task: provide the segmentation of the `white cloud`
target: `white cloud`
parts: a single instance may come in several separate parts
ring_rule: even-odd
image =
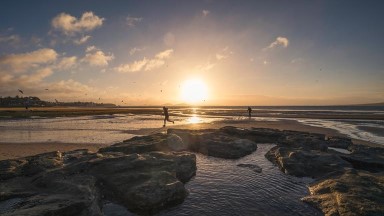
[[[164,59],[168,58],[172,55],[173,51],[173,49],[169,49],[167,50],[166,50],[157,54],[156,54],[155,58],[160,59]]]
[[[113,54],[109,53],[109,54],[104,53],[103,51],[99,49],[94,46],[89,46],[91,47],[87,47],[85,56],[81,61],[85,62],[92,66],[107,66],[109,62],[110,61],[114,59],[114,58]]]
[[[224,48],[218,53],[217,52],[215,56],[216,58],[219,61],[227,58],[234,53],[231,51],[230,50],[228,46]]]
[[[132,48],[129,52],[129,53],[131,56],[135,54],[137,52],[139,52],[145,50],[145,48],[139,48],[136,47]]]
[[[202,10],[202,16],[205,17],[209,15],[210,13],[210,11],[208,10]]]
[[[62,32],[67,35],[73,35],[74,33],[90,31],[101,26],[102,26],[103,22],[106,18],[101,18],[96,15],[92,12],[87,12],[83,13],[80,19],[70,15],[71,14],[62,13],[53,18],[51,22],[52,27],[57,30]]]
[[[51,68],[49,67],[44,67],[30,73],[20,74],[2,74],[0,71],[0,90],[3,94],[14,95],[16,91],[14,91],[18,88],[26,89],[27,88],[32,89],[36,89],[40,87],[38,87],[46,77],[50,76],[53,72]]]
[[[289,44],[289,40],[287,38],[283,37],[277,37],[275,41],[271,43],[268,47],[264,48],[263,50],[271,49],[275,47],[280,46],[287,47]]]
[[[149,60],[145,66],[145,71],[150,71],[150,70],[158,68],[165,64],[165,61],[161,59],[156,58],[154,59]]]
[[[86,43],[91,37],[92,36],[87,35],[85,36],[84,36],[79,39],[75,39],[74,42],[74,43],[78,45]]]
[[[133,17],[129,16],[126,18],[126,22],[129,27],[135,27],[137,23],[141,22],[143,18],[139,17]]]
[[[57,69],[62,70],[68,69],[72,67],[76,64],[77,60],[77,57],[76,56],[73,56],[69,57],[63,57],[62,59],[56,67]]]
[[[94,46],[89,46],[86,48],[86,52],[90,52],[93,51],[98,49]]]
[[[52,62],[56,60],[58,55],[55,50],[46,48],[42,49],[40,49],[35,51],[19,54],[14,54],[2,56],[0,58],[0,69],[5,70],[9,70],[13,72],[22,72],[32,68],[34,68],[40,65]]]
[[[220,54],[216,54],[216,58],[217,60],[221,60],[226,58],[228,57]]]
[[[156,54],[153,59],[148,59],[144,57],[142,60],[138,61],[134,61],[133,63],[129,64],[122,64],[119,66],[114,68],[115,71],[122,73],[136,72],[143,71],[149,71],[160,67],[165,64],[165,59],[169,59],[173,52],[173,49],[169,49]]]

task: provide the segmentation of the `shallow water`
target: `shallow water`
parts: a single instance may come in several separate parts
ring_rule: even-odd
[[[296,119],[297,121],[306,125],[335,129],[342,134],[344,134],[351,138],[363,140],[371,142],[378,144],[384,144],[384,120],[347,120],[349,119],[341,120],[334,120],[312,119]]]
[[[73,117],[41,118],[37,117],[29,119],[0,119],[0,142],[13,143],[48,142],[79,143],[86,143],[103,144],[107,145],[131,138],[136,135],[135,131],[142,129],[148,129],[147,134],[155,133],[162,128],[163,122],[163,117],[159,115],[143,114],[138,115],[126,114],[116,114],[112,115],[105,115]],[[251,122],[254,121],[277,121],[288,118],[279,117],[279,110],[283,110],[283,112],[292,111],[296,113],[307,114],[314,111],[318,112],[321,110],[299,110],[304,108],[302,107],[296,108],[262,110],[272,115],[269,117],[253,117],[250,121],[246,114],[244,108],[238,107],[222,107],[218,108],[175,108],[170,112],[172,120],[175,120],[175,125],[202,123],[209,123],[217,121],[237,123],[243,121]],[[294,120],[307,125],[334,129],[352,138],[368,141],[379,144],[384,144],[384,120],[346,120],[317,119],[289,118],[289,120]],[[358,113],[367,112],[374,116],[376,112],[382,112],[382,110],[336,110],[333,109],[320,111],[322,112],[353,113]],[[255,108],[256,112],[261,112]]]
[[[162,211],[157,215],[161,216],[176,215],[220,215],[222,216],[243,215],[323,215],[322,213],[310,206],[300,201],[301,198],[308,194],[307,184],[313,180],[305,178],[298,178],[286,175],[264,157],[265,153],[274,145],[268,144],[259,144],[256,152],[243,158],[236,160],[229,160],[216,158],[197,154],[197,175],[187,183],[186,186],[190,193],[183,203],[177,206]],[[120,215],[129,214],[125,210],[120,208],[115,204],[113,209],[108,203],[105,215]],[[236,166],[241,163],[246,164],[256,164],[262,168],[262,172],[258,173],[248,168]]]
[[[147,133],[155,132],[162,128],[163,120],[162,116],[148,115],[119,115],[115,114],[113,115],[83,116],[79,117],[36,118],[28,119],[9,119],[0,121],[0,142],[7,143],[23,143],[46,142],[80,143],[109,144],[117,143],[135,136],[132,132],[142,129],[154,129]],[[174,118],[176,121],[175,125],[194,123],[209,122],[214,120],[210,118],[199,118],[193,115],[188,117],[178,117]]]

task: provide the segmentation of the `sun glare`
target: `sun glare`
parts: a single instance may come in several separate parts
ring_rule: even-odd
[[[204,102],[207,98],[207,89],[205,84],[203,81],[196,79],[192,79],[184,82],[182,86],[182,90],[181,95],[183,101],[189,103],[194,103],[192,104]]]

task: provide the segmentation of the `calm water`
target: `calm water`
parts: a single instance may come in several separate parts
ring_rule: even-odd
[[[133,115],[117,115],[106,115],[74,117],[44,118],[20,119],[0,119],[0,142],[15,143],[42,142],[85,143],[112,144],[135,136],[135,130],[144,129],[150,129],[148,134],[155,132],[162,127],[162,121],[163,117],[149,114]],[[324,127],[334,129],[352,138],[364,140],[380,144],[384,144],[384,120],[375,120],[375,116],[384,114],[384,107],[361,107],[353,106],[347,107],[332,106],[328,107],[253,107],[253,114],[261,114],[265,117],[253,117],[253,121],[277,121],[291,115],[294,117],[289,120],[295,120],[307,125]],[[171,118],[175,119],[175,125],[199,123],[205,123],[230,120],[237,121],[248,120],[245,107],[206,107],[202,108],[171,108],[170,112]],[[340,116],[345,116],[345,119],[340,120],[324,119],[314,119],[294,118],[297,116],[309,114],[324,115],[336,114]],[[354,120],[348,119],[348,115],[358,115],[360,114],[369,115],[372,120]]]
[[[264,154],[274,145],[268,144],[259,144],[257,151],[252,154],[238,160],[228,160],[215,158],[197,154],[197,173],[195,177],[186,184],[186,188],[191,192],[182,204],[160,212],[157,216],[186,215],[219,215],[223,216],[244,215],[307,215],[309,216],[322,215],[319,211],[300,201],[301,198],[308,194],[307,184],[312,181],[311,179],[299,178],[286,175],[264,157]],[[134,215],[120,206],[110,203],[105,206],[104,212],[106,216],[119,215]],[[255,164],[263,168],[261,173],[255,172],[248,168],[237,167],[239,163]]]

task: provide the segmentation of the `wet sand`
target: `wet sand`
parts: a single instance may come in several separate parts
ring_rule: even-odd
[[[113,108],[97,107],[32,107],[27,110],[21,107],[0,107],[0,118],[28,118],[36,116],[45,117],[66,117],[73,116],[96,115],[121,114],[133,114],[138,115],[143,114],[162,115],[162,107],[117,107]],[[255,117],[268,117],[291,118],[304,118],[327,119],[354,119],[377,120],[384,120],[384,114],[374,114],[367,112],[359,112],[355,113],[341,112],[326,112],[317,110],[305,112],[286,110],[255,110],[252,116]],[[172,110],[183,109],[188,109],[187,107],[176,107]],[[181,114],[170,112],[174,117]],[[206,115],[215,114],[208,111],[207,110]],[[223,115],[233,115],[231,114],[227,114],[223,113]],[[188,114],[188,110],[183,111]],[[191,113],[193,109],[189,109]]]
[[[230,121],[220,121],[212,123],[188,124],[175,126],[170,124],[165,127],[153,128],[130,131],[125,131],[131,134],[138,135],[148,135],[156,133],[166,132],[166,130],[170,128],[189,129],[215,129],[227,126],[233,126],[243,128],[269,128],[283,130],[290,130],[307,132],[324,134],[328,136],[346,136],[341,134],[335,130],[327,128],[308,126],[293,120],[266,121],[248,120],[232,120]],[[95,152],[100,148],[107,145],[87,143],[89,144],[65,143],[0,143],[0,160],[10,159],[28,156],[51,151],[69,151],[77,149],[89,149],[90,151]],[[356,144],[362,144],[371,146],[382,147],[384,146],[360,140],[352,140]]]

